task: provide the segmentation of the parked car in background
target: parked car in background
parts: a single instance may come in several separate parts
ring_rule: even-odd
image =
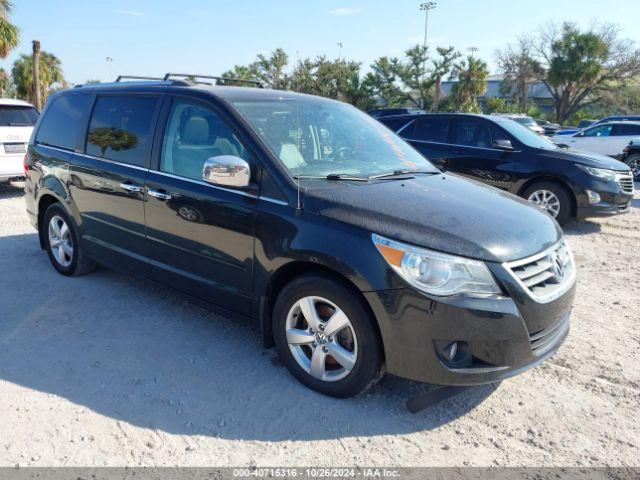
[[[556,135],[568,135],[576,133],[596,123],[596,120],[581,120],[575,128],[565,127],[561,127],[556,131]]]
[[[621,160],[628,165],[636,181],[640,181],[640,138],[636,138],[638,139],[631,140],[629,144],[624,148],[623,153]]]
[[[544,209],[561,224],[571,219],[629,212],[634,188],[629,166],[605,156],[579,151],[560,148],[545,137],[535,134],[529,129],[503,116],[491,116],[460,114],[428,114],[384,118],[380,120],[410,142],[416,149],[442,169],[480,181],[524,198]]]
[[[549,137],[555,135],[556,132],[561,128],[559,124],[552,123],[546,120],[536,120],[539,125],[543,128],[544,134],[544,135]]]
[[[0,98],[0,182],[6,182],[15,179],[22,179],[25,175],[23,161],[31,134],[38,117],[38,111],[31,105],[23,100]]]
[[[562,144],[577,149],[609,156],[618,159],[622,157],[624,147],[628,145],[631,140],[640,137],[640,122],[622,121],[612,121],[607,123],[599,124],[594,125],[574,134],[567,136],[555,136],[550,139],[555,143]]]
[[[267,89],[200,85],[167,77],[168,81],[94,85],[59,92],[50,97],[27,154],[26,204],[28,215],[54,268],[63,275],[87,274],[97,262],[149,277],[213,307],[233,312],[260,330],[267,345],[275,343],[283,363],[298,380],[314,390],[337,397],[353,396],[370,387],[386,372],[419,381],[441,384],[466,385],[499,381],[540,363],[553,354],[567,335],[575,289],[576,266],[557,223],[542,211],[507,193],[439,171],[397,135],[351,105],[317,97]]]
[[[411,114],[428,113],[424,110],[415,108],[385,108],[381,109],[377,109],[369,111],[368,113],[375,118],[377,118],[395,115],[407,114]]]
[[[522,114],[494,114],[492,115],[508,118],[524,126],[534,132],[541,135],[545,133],[545,131],[532,117]]]

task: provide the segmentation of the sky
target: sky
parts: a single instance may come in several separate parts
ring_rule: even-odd
[[[248,64],[260,53],[267,53],[278,47],[284,48],[292,58],[324,55],[362,61],[365,68],[381,55],[396,56],[411,46],[423,41],[425,17],[417,0],[234,0],[90,0],[14,0],[13,22],[21,28],[21,43],[6,60],[0,60],[0,66],[8,70],[19,55],[31,53],[31,40],[40,40],[43,50],[53,53],[61,60],[65,76],[70,83],[82,83],[91,79],[108,81],[120,74],[158,76],[170,72],[218,75],[237,64]],[[531,32],[552,21],[573,21],[585,27],[596,21],[618,24],[622,36],[640,43],[640,18],[637,0],[526,0],[440,0],[430,13],[428,27],[428,43],[431,47],[452,45],[465,53],[470,46],[480,49],[474,54],[488,61],[491,72],[495,72],[495,51],[514,41],[519,35]]]

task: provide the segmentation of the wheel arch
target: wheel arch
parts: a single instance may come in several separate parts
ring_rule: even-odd
[[[45,193],[38,199],[37,220],[38,232],[40,247],[44,250],[45,246],[43,232],[43,226],[44,216],[47,209],[53,204],[57,203],[61,203],[60,199],[53,195],[49,193]]]
[[[272,314],[279,292],[292,281],[301,276],[313,275],[326,277],[340,284],[351,292],[368,312],[372,320],[384,355],[384,344],[378,321],[369,303],[358,287],[346,276],[336,270],[321,264],[301,260],[287,263],[274,272],[270,277],[264,295],[261,299],[260,306],[260,324],[264,347],[270,347],[274,345],[272,323]]]
[[[534,184],[544,182],[550,182],[556,184],[565,190],[569,195],[571,202],[571,216],[575,217],[577,210],[577,198],[575,193],[567,181],[552,175],[540,175],[527,180],[519,189],[517,193],[518,196],[523,197],[525,191]]]

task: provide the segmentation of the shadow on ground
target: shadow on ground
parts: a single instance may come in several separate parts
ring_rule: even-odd
[[[417,415],[409,415],[402,404],[409,397],[433,387],[389,377],[365,395],[350,400],[337,400],[321,396],[299,385],[275,359],[275,351],[262,349],[259,335],[240,324],[214,315],[150,283],[103,269],[82,278],[67,278],[55,273],[46,256],[38,247],[36,234],[0,237],[0,373],[1,380],[61,397],[99,413],[137,426],[157,429],[175,434],[215,436],[234,439],[266,440],[317,439],[394,434],[433,429],[468,413],[495,391],[496,385],[475,388]]]
[[[8,183],[0,183],[0,199],[7,198],[11,198],[20,197],[24,195],[24,183],[20,182],[16,182],[14,183],[10,182]]]

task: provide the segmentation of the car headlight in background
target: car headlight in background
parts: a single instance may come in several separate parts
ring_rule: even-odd
[[[589,174],[598,178],[609,181],[616,181],[618,172],[612,170],[596,168],[583,165],[577,165],[577,167]]]
[[[474,296],[484,296],[502,293],[487,267],[483,262],[434,251],[409,245],[388,239],[376,234],[372,234],[372,240],[378,250],[395,272],[416,289],[432,295],[441,296],[449,296],[457,294],[466,294]]]

